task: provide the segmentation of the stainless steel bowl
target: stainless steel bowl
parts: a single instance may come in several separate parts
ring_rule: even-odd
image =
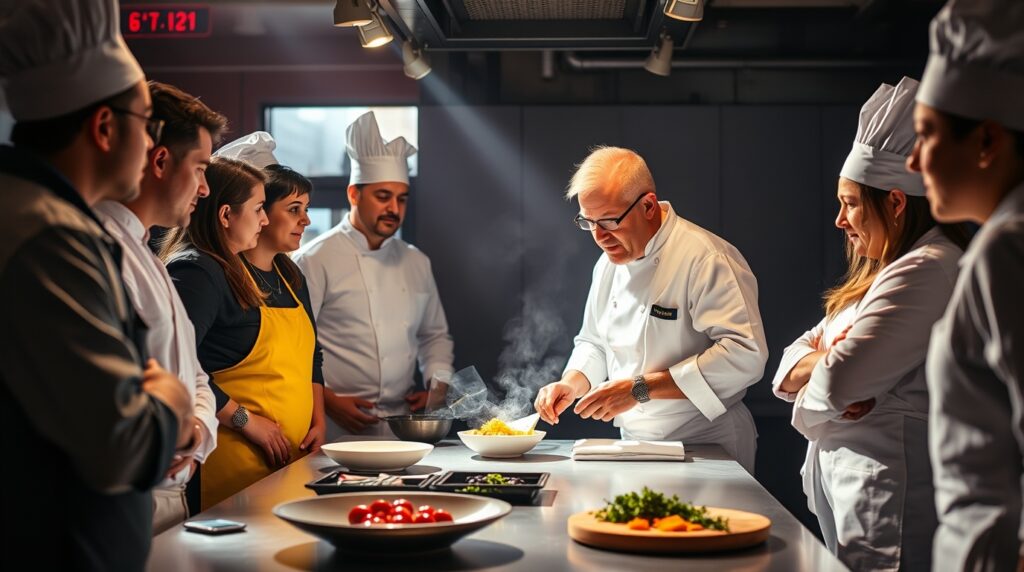
[[[452,419],[443,417],[420,414],[412,414],[410,415],[397,415],[385,417],[392,432],[400,439],[406,441],[413,441],[433,444],[445,438],[451,429]]]

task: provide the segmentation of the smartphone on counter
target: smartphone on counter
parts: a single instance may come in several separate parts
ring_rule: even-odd
[[[186,521],[183,525],[188,531],[213,535],[244,531],[246,524],[239,522],[223,519],[211,519],[209,520]]]

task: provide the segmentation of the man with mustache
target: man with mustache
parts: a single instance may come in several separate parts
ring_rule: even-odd
[[[415,390],[413,378],[418,359],[421,374],[428,384],[437,372],[452,371],[453,345],[428,257],[415,247],[394,236],[403,223],[409,192],[407,158],[417,152],[402,136],[386,143],[382,138],[372,111],[359,117],[347,130],[348,153],[353,162],[348,194],[351,209],[339,224],[299,250],[294,258],[305,275],[323,349],[324,403],[329,419],[327,437],[329,442],[344,434],[392,435],[386,424],[380,424],[377,416],[397,415],[424,409],[428,392]]]
[[[138,195],[131,199],[102,201],[94,208],[106,229],[123,249],[122,276],[132,305],[149,329],[146,342],[148,352],[181,380],[194,400],[193,446],[176,455],[162,483],[154,489],[154,536],[189,517],[184,488],[197,469],[215,447],[218,423],[213,392],[198,359],[194,327],[164,265],[149,248],[150,228],[187,227],[198,200],[209,195],[205,174],[213,148],[227,124],[226,118],[210,109],[196,98],[173,86],[151,81],[149,87],[153,103],[153,116],[164,122],[160,139],[148,153],[146,167]]]

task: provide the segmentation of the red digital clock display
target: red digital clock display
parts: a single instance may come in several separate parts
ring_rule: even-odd
[[[120,12],[122,33],[126,38],[181,37],[202,37],[209,36],[211,32],[209,7],[196,5],[123,5]]]

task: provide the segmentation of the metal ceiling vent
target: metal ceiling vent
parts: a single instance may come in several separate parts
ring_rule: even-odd
[[[464,6],[471,21],[501,20],[618,20],[624,17],[627,0],[464,0]]]

